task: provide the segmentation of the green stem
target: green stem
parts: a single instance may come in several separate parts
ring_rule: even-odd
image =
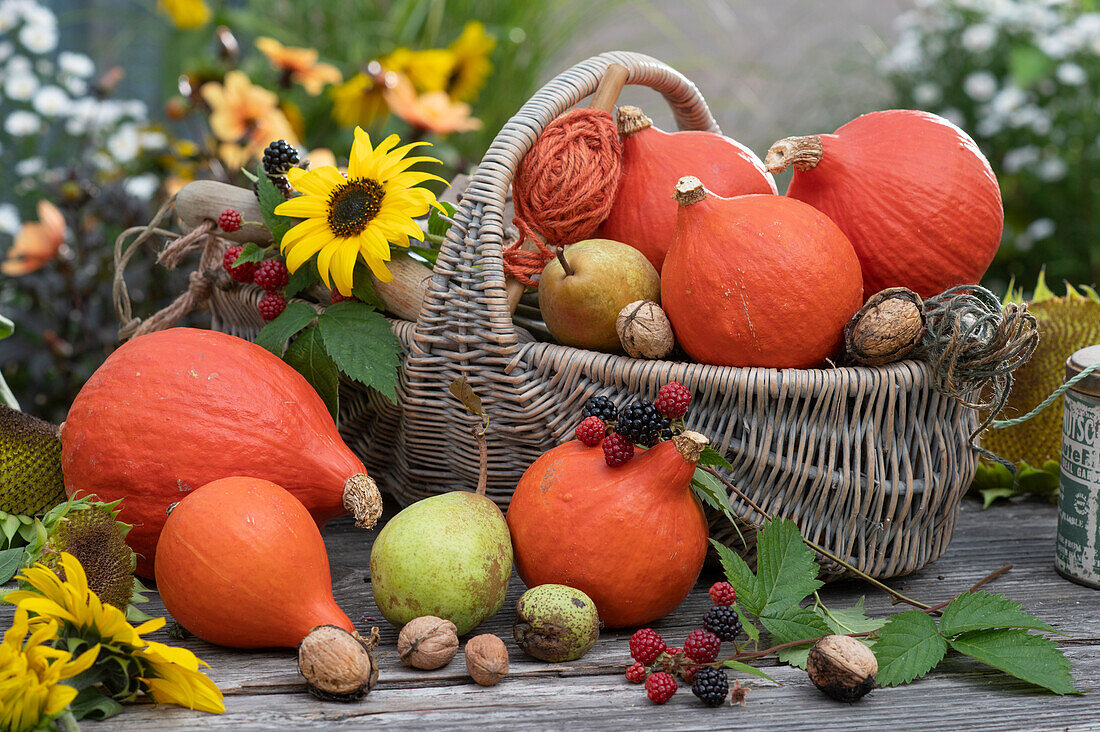
[[[444,242],[446,236],[425,233],[425,237],[424,241],[429,242],[433,244],[440,245]]]
[[[64,713],[55,719],[56,728],[58,732],[80,732],[80,728],[78,723],[70,710],[66,710]]]

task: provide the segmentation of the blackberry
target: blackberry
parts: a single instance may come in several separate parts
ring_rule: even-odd
[[[713,632],[705,629],[696,629],[689,634],[683,645],[684,656],[697,663],[711,663],[719,656],[721,641]]]
[[[675,680],[670,674],[663,672],[658,672],[650,675],[645,681],[645,688],[649,699],[657,704],[664,704],[674,695],[677,689],[677,685]]]
[[[619,414],[615,430],[633,443],[648,447],[654,445],[660,439],[662,432],[670,427],[670,420],[659,413],[653,403],[645,400],[636,400],[625,407]]]
[[[630,655],[636,661],[646,665],[652,664],[662,652],[666,651],[666,644],[660,635],[650,628],[642,628],[633,634],[629,642]]]
[[[742,629],[742,624],[735,610],[729,606],[722,605],[713,607],[706,612],[703,619],[703,625],[705,629],[710,631],[723,641],[734,641]]]
[[[273,179],[277,176],[285,176],[289,169],[298,165],[300,161],[298,152],[294,147],[284,140],[278,140],[269,144],[264,150],[262,162],[264,171]]]
[[[582,410],[582,420],[590,416],[595,416],[601,419],[605,424],[615,422],[617,415],[617,410],[615,405],[609,397],[603,396],[596,396],[588,399],[585,403]]]
[[[704,705],[712,707],[722,706],[729,694],[729,682],[725,671],[708,667],[704,667],[697,670],[692,681],[692,693],[702,701]]]

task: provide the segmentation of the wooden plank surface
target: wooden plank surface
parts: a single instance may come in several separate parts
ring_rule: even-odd
[[[497,687],[482,689],[468,680],[461,652],[447,667],[429,673],[403,667],[396,655],[396,631],[379,615],[370,594],[368,566],[372,532],[364,533],[342,519],[325,529],[337,601],[362,630],[378,624],[383,638],[377,655],[381,670],[379,686],[362,702],[347,704],[324,703],[309,697],[296,670],[293,650],[247,652],[219,649],[194,638],[179,642],[211,664],[210,675],[226,694],[226,715],[206,715],[172,707],[132,705],[122,715],[87,728],[107,732],[114,730],[375,728],[384,729],[659,729],[710,730],[733,727],[755,730],[875,730],[884,728],[934,730],[1100,730],[1100,708],[1091,694],[1063,698],[1037,692],[966,658],[953,656],[924,680],[896,689],[878,689],[856,705],[842,705],[819,694],[801,670],[766,663],[778,686],[751,676],[741,681],[752,689],[747,707],[704,708],[685,687],[663,708],[649,703],[640,687],[627,683],[622,675],[628,661],[628,631],[606,631],[588,655],[574,663],[546,664],[522,656],[511,641],[511,608],[524,587],[514,578],[504,610],[475,632],[493,632],[506,639],[512,652],[512,673]],[[1008,562],[1015,567],[990,587],[1022,602],[1025,608],[1072,637],[1060,639],[1081,690],[1100,686],[1100,593],[1059,578],[1052,565],[1056,509],[1043,503],[1023,503],[996,507],[984,512],[970,501],[964,503],[955,540],[942,560],[893,584],[920,600],[944,600]],[[710,604],[705,589],[718,575],[708,568],[695,591],[676,612],[653,626],[671,643],[679,645]],[[854,581],[829,584],[821,593],[828,604],[842,608],[866,594],[868,613],[880,616],[896,610],[883,593]],[[10,623],[11,606],[1,606],[0,628]],[[165,611],[156,599],[144,608],[155,615]]]

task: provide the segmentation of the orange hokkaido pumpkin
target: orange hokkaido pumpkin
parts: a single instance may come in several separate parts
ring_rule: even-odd
[[[622,176],[611,211],[598,230],[596,236],[627,243],[643,252],[660,274],[666,254],[675,239],[677,204],[669,195],[679,177],[689,174],[699,177],[709,189],[722,196],[777,193],[774,180],[754,153],[736,141],[717,133],[702,131],[665,132],[655,127],[640,108],[622,105],[618,110],[618,124],[622,138]]]
[[[210,643],[234,648],[295,647],[316,625],[333,625],[354,633],[354,625],[333,599],[329,564],[323,538],[308,511],[293,495],[274,483],[256,478],[231,477],[211,482],[186,495],[170,512],[161,534],[156,557],[157,588],[168,612],[187,630]]]
[[[852,242],[862,266],[865,292],[868,296],[888,287],[905,286],[927,298],[956,285],[978,283],[994,257],[1001,239],[1004,217],[999,185],[992,169],[972,138],[944,118],[923,111],[891,110],[867,113],[829,134],[789,138],[774,144],[765,160],[772,173],[793,165],[795,169],[786,195],[808,203],[831,217]]]
[[[844,324],[862,306],[862,279],[858,258],[845,236],[829,218],[813,207],[791,198],[762,194],[723,199],[706,190],[696,177],[687,176],[677,184],[676,195],[680,205],[676,243],[666,259],[662,275],[661,300],[680,346],[695,360],[707,364],[748,367],[805,368],[816,366],[837,352],[842,342]]]
[[[595,602],[601,621],[610,628],[645,625],[672,612],[690,592],[700,572],[707,550],[708,524],[690,485],[698,457],[707,439],[698,433],[685,432],[638,454],[623,466],[608,467],[601,446],[589,447],[575,440],[554,448],[537,459],[524,474],[514,492],[507,513],[517,571],[528,588],[543,584],[563,584],[584,591]]]
[[[355,508],[359,525],[370,526],[378,517],[360,506],[377,509],[377,490],[364,465],[343,442],[324,402],[304,378],[280,358],[251,342],[219,332],[186,328],[175,328],[134,338],[110,355],[80,390],[61,429],[63,475],[68,496],[97,494],[103,502],[122,498],[120,520],[134,525],[126,540],[138,555],[137,574],[152,578],[157,541],[168,506],[203,484],[230,476],[249,476],[273,481],[292,492],[320,525]]]

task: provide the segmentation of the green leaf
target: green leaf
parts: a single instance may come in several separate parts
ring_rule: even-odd
[[[304,302],[293,302],[288,304],[282,313],[265,325],[256,338],[255,343],[261,346],[278,356],[282,356],[288,340],[310,324],[318,315],[317,311],[310,305]]]
[[[1053,641],[1020,628],[1005,628],[1001,629],[986,629],[965,633],[949,642],[953,649],[1013,676],[1061,695],[1078,693],[1075,688],[1069,662]]]
[[[750,674],[767,680],[776,683],[774,679],[760,669],[745,663],[737,661],[731,659],[724,662],[723,665],[728,668]]]
[[[756,584],[756,578],[745,561],[729,548],[712,538],[710,542],[718,554],[728,581],[733,586],[740,605],[754,615],[759,615],[765,604],[757,593]]]
[[[0,339],[6,338],[12,335],[14,331],[14,322],[2,315],[0,315]]]
[[[331,305],[318,318],[317,329],[323,339],[325,349],[332,360],[347,376],[379,391],[395,404],[397,372],[400,365],[401,347],[384,316],[360,302],[347,301]]]
[[[301,374],[313,387],[325,402],[329,409],[334,421],[338,420],[339,395],[338,390],[338,373],[336,365],[327,352],[318,325],[304,330],[287,350],[284,360]]]
[[[724,514],[732,522],[736,521],[729,508],[729,499],[724,486],[715,476],[697,467],[692,480],[692,487],[701,502]]]
[[[1016,493],[1015,489],[1010,487],[997,487],[995,488],[986,488],[980,490],[983,502],[983,509],[987,508],[999,499],[1013,497]]]
[[[878,639],[873,648],[879,667],[877,681],[880,686],[894,686],[906,683],[923,676],[941,661],[947,650],[947,643],[939,633],[933,618],[918,609],[892,615],[877,634]]]
[[[697,462],[697,466],[715,466],[727,469],[732,471],[733,467],[720,452],[707,445],[702,451]]]
[[[355,268],[353,275],[353,285],[352,292],[353,296],[363,303],[377,310],[382,311],[385,307],[383,303],[376,293],[374,288],[373,281],[365,264],[359,262]]]
[[[439,250],[435,248],[415,245],[411,243],[408,248],[409,252],[413,253],[426,260],[429,269],[434,267],[438,258]]]
[[[768,521],[757,535],[757,596],[765,604],[758,616],[770,615],[776,617],[785,609],[796,606],[824,584],[817,579],[818,568],[812,551],[806,547],[795,523],[788,519],[777,518]]]
[[[875,631],[881,628],[887,620],[883,618],[871,618],[866,615],[864,608],[865,597],[861,597],[852,608],[838,610],[819,605],[815,609],[822,617],[833,633],[840,634],[848,634]]]
[[[428,233],[434,236],[445,236],[453,222],[444,220],[441,216],[439,210],[433,207],[430,212],[428,220]],[[448,202],[439,202],[442,207],[446,209],[446,215],[448,218],[453,217],[456,208]]]
[[[767,608],[759,617],[760,622],[771,635],[776,644],[785,643],[801,640],[815,639],[830,634],[831,630],[822,618],[811,609],[794,606],[788,606],[781,609]]]
[[[1050,76],[1054,69],[1055,62],[1042,51],[1033,46],[1024,44],[1011,49],[1008,60],[1009,72],[1014,82],[1023,89],[1027,89],[1036,83]]]
[[[104,694],[100,686],[90,686],[81,690],[70,704],[69,708],[76,720],[84,719],[101,720],[117,715],[123,711],[123,707],[119,702]]]
[[[1023,611],[1021,604],[999,594],[992,594],[979,590],[974,592],[967,592],[954,599],[944,608],[939,623],[940,633],[946,637],[969,631],[996,628],[1017,628],[1050,631],[1054,631],[1048,624]]]
[[[778,660],[791,666],[805,670],[807,666],[808,654],[813,644],[807,644],[785,648],[780,650],[776,653]]]
[[[735,603],[733,606],[742,624],[742,628],[748,637],[753,643],[758,643],[760,636],[760,631],[745,612]]]
[[[271,232],[276,245],[281,244],[284,234],[297,223],[296,219],[274,213],[275,208],[286,201],[283,194],[263,171],[260,164],[257,169],[257,194],[264,223]]]
[[[485,418],[485,413],[482,400],[476,393],[465,376],[459,376],[450,383],[449,390],[452,395],[461,402],[470,414]]]
[[[246,263],[258,263],[262,261],[269,250],[261,247],[253,242],[247,242],[231,267],[235,268]]]
[[[22,566],[23,555],[24,551],[22,547],[17,547],[0,551],[0,584],[4,584],[10,581]]]
[[[315,259],[311,258],[304,263],[293,273],[290,276],[284,292],[284,297],[288,300],[321,280],[317,271]]]

